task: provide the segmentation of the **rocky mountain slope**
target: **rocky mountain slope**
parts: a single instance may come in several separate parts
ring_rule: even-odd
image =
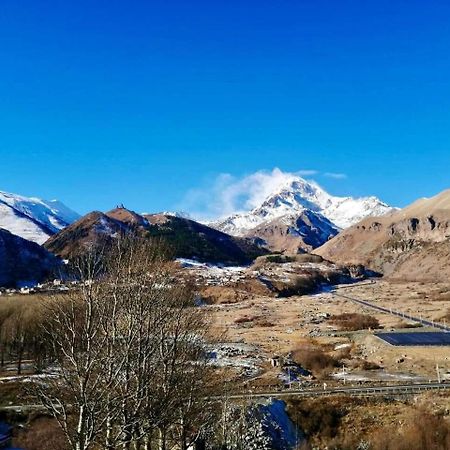
[[[0,286],[5,287],[14,287],[28,285],[32,285],[43,280],[52,275],[58,267],[60,261],[41,246],[33,242],[27,240],[15,235],[4,229],[0,229]]]
[[[61,203],[55,200],[47,201],[36,198],[30,198],[0,191],[0,227],[7,230],[16,235],[39,244],[43,243],[51,236],[79,218],[78,214],[71,210]]]
[[[289,176],[265,199],[261,205],[246,213],[236,214],[210,224],[212,226],[231,235],[261,238],[272,251],[308,251],[321,245],[338,233],[340,229],[345,228],[368,216],[388,214],[393,209],[375,197],[354,198],[350,197],[336,197],[329,194],[314,182],[307,181],[297,176]]]
[[[189,219],[162,214],[148,215],[140,215],[124,208],[117,208],[106,213],[96,212],[90,213],[50,238],[45,244],[46,248],[53,253],[64,258],[69,258],[85,251],[88,246],[96,244],[103,240],[108,240],[112,239],[122,232],[136,232],[142,236],[164,239],[173,249],[176,257],[193,258],[204,261],[228,264],[242,264],[251,262],[254,258],[266,252],[249,239],[234,237]]]
[[[249,231],[244,235],[251,237],[258,238],[261,244],[275,252],[290,253],[298,253],[309,252],[321,245],[339,232],[338,228],[334,225],[326,218],[309,210],[304,210],[303,212],[295,214],[290,214],[264,222]]]
[[[321,247],[314,252],[328,259],[340,263],[358,263],[389,276],[408,279],[427,280],[449,279],[450,274],[450,189],[430,199],[422,199],[403,209],[389,215],[381,217],[366,218],[357,224],[345,230]]]

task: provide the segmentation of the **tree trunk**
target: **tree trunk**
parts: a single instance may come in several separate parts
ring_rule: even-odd
[[[106,433],[105,444],[106,450],[114,450],[114,446],[112,440],[112,426],[111,417],[109,413],[108,416],[106,423]]]
[[[165,433],[160,427],[159,429],[159,450],[166,450],[166,440]]]
[[[76,450],[85,450],[86,446],[85,437],[85,407],[86,406],[82,405],[80,407],[78,419],[77,429],[77,433]]]
[[[151,450],[152,445],[151,442],[151,435],[152,434],[148,433],[144,436],[144,450]]]

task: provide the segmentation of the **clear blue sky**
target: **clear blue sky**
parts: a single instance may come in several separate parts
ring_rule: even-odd
[[[59,199],[80,212],[109,208],[120,202],[137,211],[169,210],[179,204],[186,190],[207,184],[221,172],[241,176],[262,169],[278,167],[286,171],[306,169],[347,174],[347,178],[339,180],[318,176],[317,180],[333,194],[375,195],[397,206],[450,187],[450,4],[447,0],[305,1],[301,0],[115,1],[90,1],[2,0],[0,7],[0,190]]]

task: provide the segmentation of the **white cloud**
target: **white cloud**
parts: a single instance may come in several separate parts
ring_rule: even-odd
[[[294,173],[284,172],[277,168],[270,171],[258,171],[240,178],[235,177],[229,174],[221,174],[201,188],[192,189],[186,193],[185,197],[179,206],[179,208],[190,212],[192,216],[196,217],[201,220],[210,220],[253,209],[258,206],[272,193],[277,189],[300,176],[311,176],[319,173],[315,170],[302,170]]]
[[[323,174],[325,175],[324,176],[338,180],[346,179],[347,177],[347,175],[343,173],[339,173],[327,172]]]

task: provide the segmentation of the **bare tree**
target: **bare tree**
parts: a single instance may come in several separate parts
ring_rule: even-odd
[[[43,358],[47,357],[40,329],[40,323],[43,319],[41,315],[41,307],[42,303],[39,298],[33,299],[25,298],[3,299],[0,310],[0,366],[3,367],[8,357],[9,363],[15,363],[17,368],[17,374],[22,375],[24,359],[28,358],[35,361],[35,367],[39,370]]]
[[[201,435],[204,426],[211,417],[207,399],[207,381],[209,374],[204,351],[207,326],[200,309],[195,307],[193,290],[178,278],[169,257],[169,251],[161,243],[133,236],[119,238],[108,248],[98,249],[77,260],[74,265],[80,287],[65,297],[53,300],[48,306],[49,317],[46,326],[48,341],[52,343],[55,362],[60,376],[38,387],[39,398],[50,413],[56,418],[73,449],[86,450],[96,445],[109,449],[150,449],[155,445],[164,450],[175,444],[185,449]]]
[[[48,306],[49,319],[46,325],[47,336],[53,347],[55,361],[60,377],[54,380],[50,379],[44,384],[37,385],[39,398],[51,414],[56,418],[72,448],[78,450],[86,450],[92,446],[102,429],[105,418],[103,397],[108,380],[104,378],[103,368],[106,337],[101,328],[101,307],[102,293],[101,284],[96,282],[103,272],[102,260],[98,252],[89,252],[85,257],[76,261],[74,267],[80,280],[79,289],[64,297],[54,299]]]

